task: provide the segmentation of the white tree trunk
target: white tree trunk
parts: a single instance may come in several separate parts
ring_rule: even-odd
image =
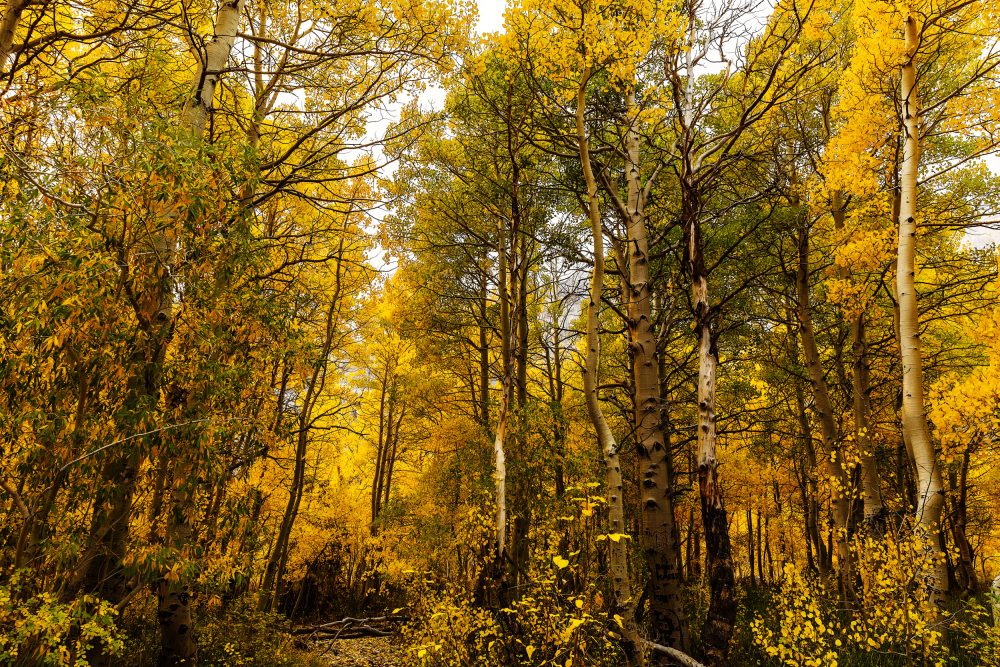
[[[899,310],[899,339],[903,378],[902,426],[907,441],[913,452],[917,481],[916,525],[928,553],[936,559],[928,581],[931,597],[937,602],[946,594],[948,585],[946,565],[937,535],[944,503],[944,487],[926,417],[915,276],[917,181],[920,157],[919,114],[915,58],[918,45],[918,36],[915,16],[910,12],[904,18],[904,35],[907,58],[901,69],[901,104],[904,138],[901,170],[897,273],[897,283]]]
[[[599,317],[604,277],[604,243],[596,180],[590,161],[589,142],[585,129],[586,86],[590,73],[588,68],[584,73],[577,95],[577,105],[575,117],[579,154],[587,192],[587,212],[591,226],[593,242],[593,267],[586,313],[586,352],[583,380],[587,408],[604,459],[606,488],[608,496],[609,529],[611,533],[625,534],[622,475],[619,460],[618,445],[607,422],[599,401],[598,390],[598,376],[600,357]],[[614,598],[612,609],[623,612],[623,631],[627,641],[635,645],[638,635],[633,620],[630,581],[628,569],[627,543],[625,539],[609,540],[609,567]]]
[[[215,92],[221,76],[227,65],[239,28],[240,16],[246,0],[223,0],[217,13],[213,38],[208,42],[200,56],[201,60],[192,95],[185,106],[181,122],[199,137],[204,135],[213,106]]]
[[[29,3],[29,0],[9,0],[0,21],[0,73],[4,72],[7,59],[11,52],[13,44],[14,37],[22,15]]]

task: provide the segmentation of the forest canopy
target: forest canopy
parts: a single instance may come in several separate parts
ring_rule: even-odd
[[[1000,663],[1000,1],[984,0],[511,0],[494,31],[477,30],[478,7],[469,0],[3,0],[0,12],[0,665],[309,665],[637,667],[987,665]]]

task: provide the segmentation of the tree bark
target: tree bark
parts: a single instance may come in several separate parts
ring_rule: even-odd
[[[30,0],[9,0],[6,8],[0,21],[0,74],[5,71],[6,62],[12,51],[14,37],[24,11],[32,1]]]
[[[699,362],[697,395],[698,403],[698,472],[700,499],[707,551],[710,591],[709,609],[702,632],[702,646],[709,664],[718,667],[726,664],[737,611],[735,588],[727,512],[723,501],[718,471],[715,388],[718,362],[717,340],[713,327],[714,314],[710,305],[708,275],[705,263],[700,221],[701,210],[696,185],[687,184],[682,195],[682,215],[685,246],[685,268],[691,282],[694,325]]]
[[[918,308],[915,284],[915,266],[917,183],[920,157],[919,106],[916,79],[916,55],[918,47],[918,31],[915,14],[909,9],[904,18],[904,42],[907,59],[901,69],[901,100],[903,135],[903,154],[900,179],[900,201],[897,270],[897,284],[899,308],[899,338],[903,379],[902,417],[904,436],[913,454],[916,470],[917,492],[916,527],[926,552],[934,561],[926,583],[932,600],[939,604],[947,594],[948,586],[946,562],[937,536],[944,504],[944,486],[926,416]]]
[[[589,143],[585,125],[586,87],[591,73],[588,67],[584,72],[577,94],[575,117],[579,156],[585,181],[587,213],[591,226],[593,249],[593,263],[588,300],[586,304],[586,356],[582,374],[587,408],[604,461],[606,492],[608,496],[608,510],[609,532],[621,535],[627,534],[624,517],[623,486],[619,458],[619,448],[605,417],[598,395],[600,354],[599,319],[605,270],[603,231],[595,176],[591,165]],[[613,597],[612,611],[621,613],[627,653],[633,657],[637,648],[638,633],[631,610],[633,604],[628,567],[627,540],[622,539],[608,541],[608,555]]]
[[[225,0],[220,4],[216,17],[213,37],[199,56],[201,60],[193,91],[184,108],[181,121],[195,136],[204,137],[214,106],[214,95],[219,81],[229,59],[239,28],[241,15],[245,0]]]
[[[660,377],[660,365],[652,314],[647,223],[645,206],[652,180],[644,186],[641,176],[640,149],[634,88],[626,93],[626,112],[630,123],[625,136],[625,177],[627,192],[625,201],[615,200],[626,223],[628,273],[623,292],[626,302],[627,325],[633,361],[634,421],[640,476],[641,542],[650,573],[650,608],[652,641],[687,651],[687,627],[680,596],[680,573],[678,566],[670,455],[663,428]]]
[[[797,309],[800,338],[805,362],[813,391],[815,409],[819,417],[824,448],[823,457],[825,471],[830,487],[830,496],[839,564],[842,599],[848,597],[852,587],[852,576],[851,559],[848,538],[848,523],[850,514],[849,481],[843,468],[842,455],[829,389],[822,368],[811,313],[809,286],[809,229],[804,226],[798,233],[798,265],[796,275]]]

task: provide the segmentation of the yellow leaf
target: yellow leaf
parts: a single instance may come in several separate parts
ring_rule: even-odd
[[[568,560],[557,555],[552,558],[554,564],[560,569],[566,568],[569,564]]]

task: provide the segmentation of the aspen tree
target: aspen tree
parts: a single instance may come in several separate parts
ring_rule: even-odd
[[[844,469],[830,392],[820,361],[810,306],[809,281],[810,270],[809,259],[809,230],[806,224],[799,232],[797,243],[798,264],[796,274],[797,314],[803,356],[813,392],[815,409],[819,416],[823,441],[823,468],[829,487],[834,521],[836,549],[839,561],[841,594],[843,598],[849,597],[853,582],[850,547],[848,541],[850,502],[848,493],[849,481]]]
[[[638,124],[639,109],[635,97],[635,83],[626,83],[625,102],[624,175],[626,195],[624,202],[618,195],[615,185],[606,178],[607,189],[626,224],[625,255],[622,269],[628,268],[622,287],[633,359],[634,419],[640,466],[640,509],[642,520],[641,540],[648,566],[654,574],[651,578],[651,608],[652,626],[659,640],[686,651],[688,643],[686,618],[680,611],[680,572],[676,560],[677,546],[670,455],[664,432],[660,391],[660,367],[653,321],[648,232],[646,205],[657,174],[657,167],[643,183]]]
[[[181,114],[181,125],[198,140],[203,140],[214,104],[215,93],[218,82],[228,62],[234,45],[245,0],[224,0],[219,6],[215,21],[213,37],[199,55],[201,59],[191,95]],[[198,651],[191,608],[190,581],[171,581],[164,577],[158,584],[158,618],[161,631],[160,663],[166,665],[196,664]],[[167,541],[179,551],[191,548],[193,540],[193,530],[187,517],[194,493],[192,476],[196,466],[196,452],[183,450],[174,468],[175,482],[173,506],[167,528]],[[169,278],[177,243],[176,233],[168,227],[168,232],[154,240],[154,248],[166,275],[160,296],[161,305],[156,318],[166,328],[172,327],[173,283]]]
[[[927,420],[924,393],[923,365],[915,277],[915,253],[917,237],[917,184],[920,161],[920,112],[917,85],[917,52],[919,48],[917,18],[911,7],[907,6],[903,19],[905,58],[900,70],[900,92],[903,151],[901,164],[898,248],[896,280],[899,309],[899,337],[903,379],[902,417],[904,436],[912,452],[916,468],[917,497],[916,518],[918,531],[934,561],[928,584],[933,600],[941,600],[948,592],[947,565],[937,536],[944,506],[944,486]]]
[[[10,55],[13,45],[16,31],[20,22],[22,15],[29,5],[32,4],[32,0],[8,0],[0,21],[0,73],[4,70],[7,60]]]

